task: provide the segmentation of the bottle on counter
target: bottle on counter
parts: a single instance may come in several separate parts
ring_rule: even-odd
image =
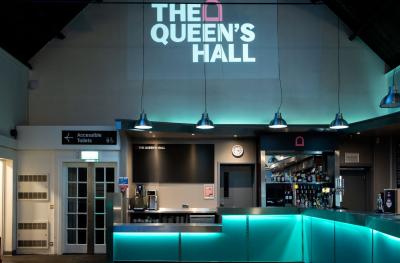
[[[330,182],[330,178],[327,172],[325,172],[325,179],[324,177],[325,181],[326,182]]]

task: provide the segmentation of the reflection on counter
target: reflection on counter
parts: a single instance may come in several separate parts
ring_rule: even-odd
[[[162,208],[158,210],[145,210],[141,211],[129,210],[129,223],[171,223],[175,224],[190,223],[216,223],[218,219],[216,215],[216,210],[211,209],[199,208],[173,209],[165,209]]]

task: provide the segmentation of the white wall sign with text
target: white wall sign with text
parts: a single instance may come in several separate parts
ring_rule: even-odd
[[[358,163],[360,162],[359,157],[359,153],[351,153],[345,152],[345,163]]]
[[[203,198],[206,199],[214,199],[215,197],[215,191],[214,184],[204,184],[203,187]]]

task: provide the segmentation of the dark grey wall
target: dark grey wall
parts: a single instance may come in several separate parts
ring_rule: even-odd
[[[375,198],[377,194],[387,188],[395,188],[395,164],[394,162],[395,154],[394,150],[396,146],[396,140],[391,136],[361,136],[353,135],[342,139],[339,149],[340,153],[340,163],[341,167],[345,166],[348,167],[370,167],[369,172],[371,186],[370,187],[370,194],[369,199],[371,204],[370,207],[375,208]],[[357,164],[346,164],[344,160],[345,152],[358,153],[360,154],[360,162]]]
[[[391,137],[375,137],[374,151],[373,182],[373,192],[375,197],[379,192],[382,192],[386,188],[391,188],[391,173],[392,175],[391,166],[392,162],[391,161],[392,156],[391,149]]]
[[[340,153],[340,166],[373,166],[373,144],[371,138],[367,138],[358,136],[352,136],[344,139],[341,143],[339,147]],[[345,152],[350,153],[359,153],[360,157],[360,163],[354,164],[345,163]]]

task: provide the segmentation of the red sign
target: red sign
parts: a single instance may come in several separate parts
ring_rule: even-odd
[[[304,147],[305,145],[304,137],[300,136],[297,136],[295,140],[295,146],[298,147]]]

